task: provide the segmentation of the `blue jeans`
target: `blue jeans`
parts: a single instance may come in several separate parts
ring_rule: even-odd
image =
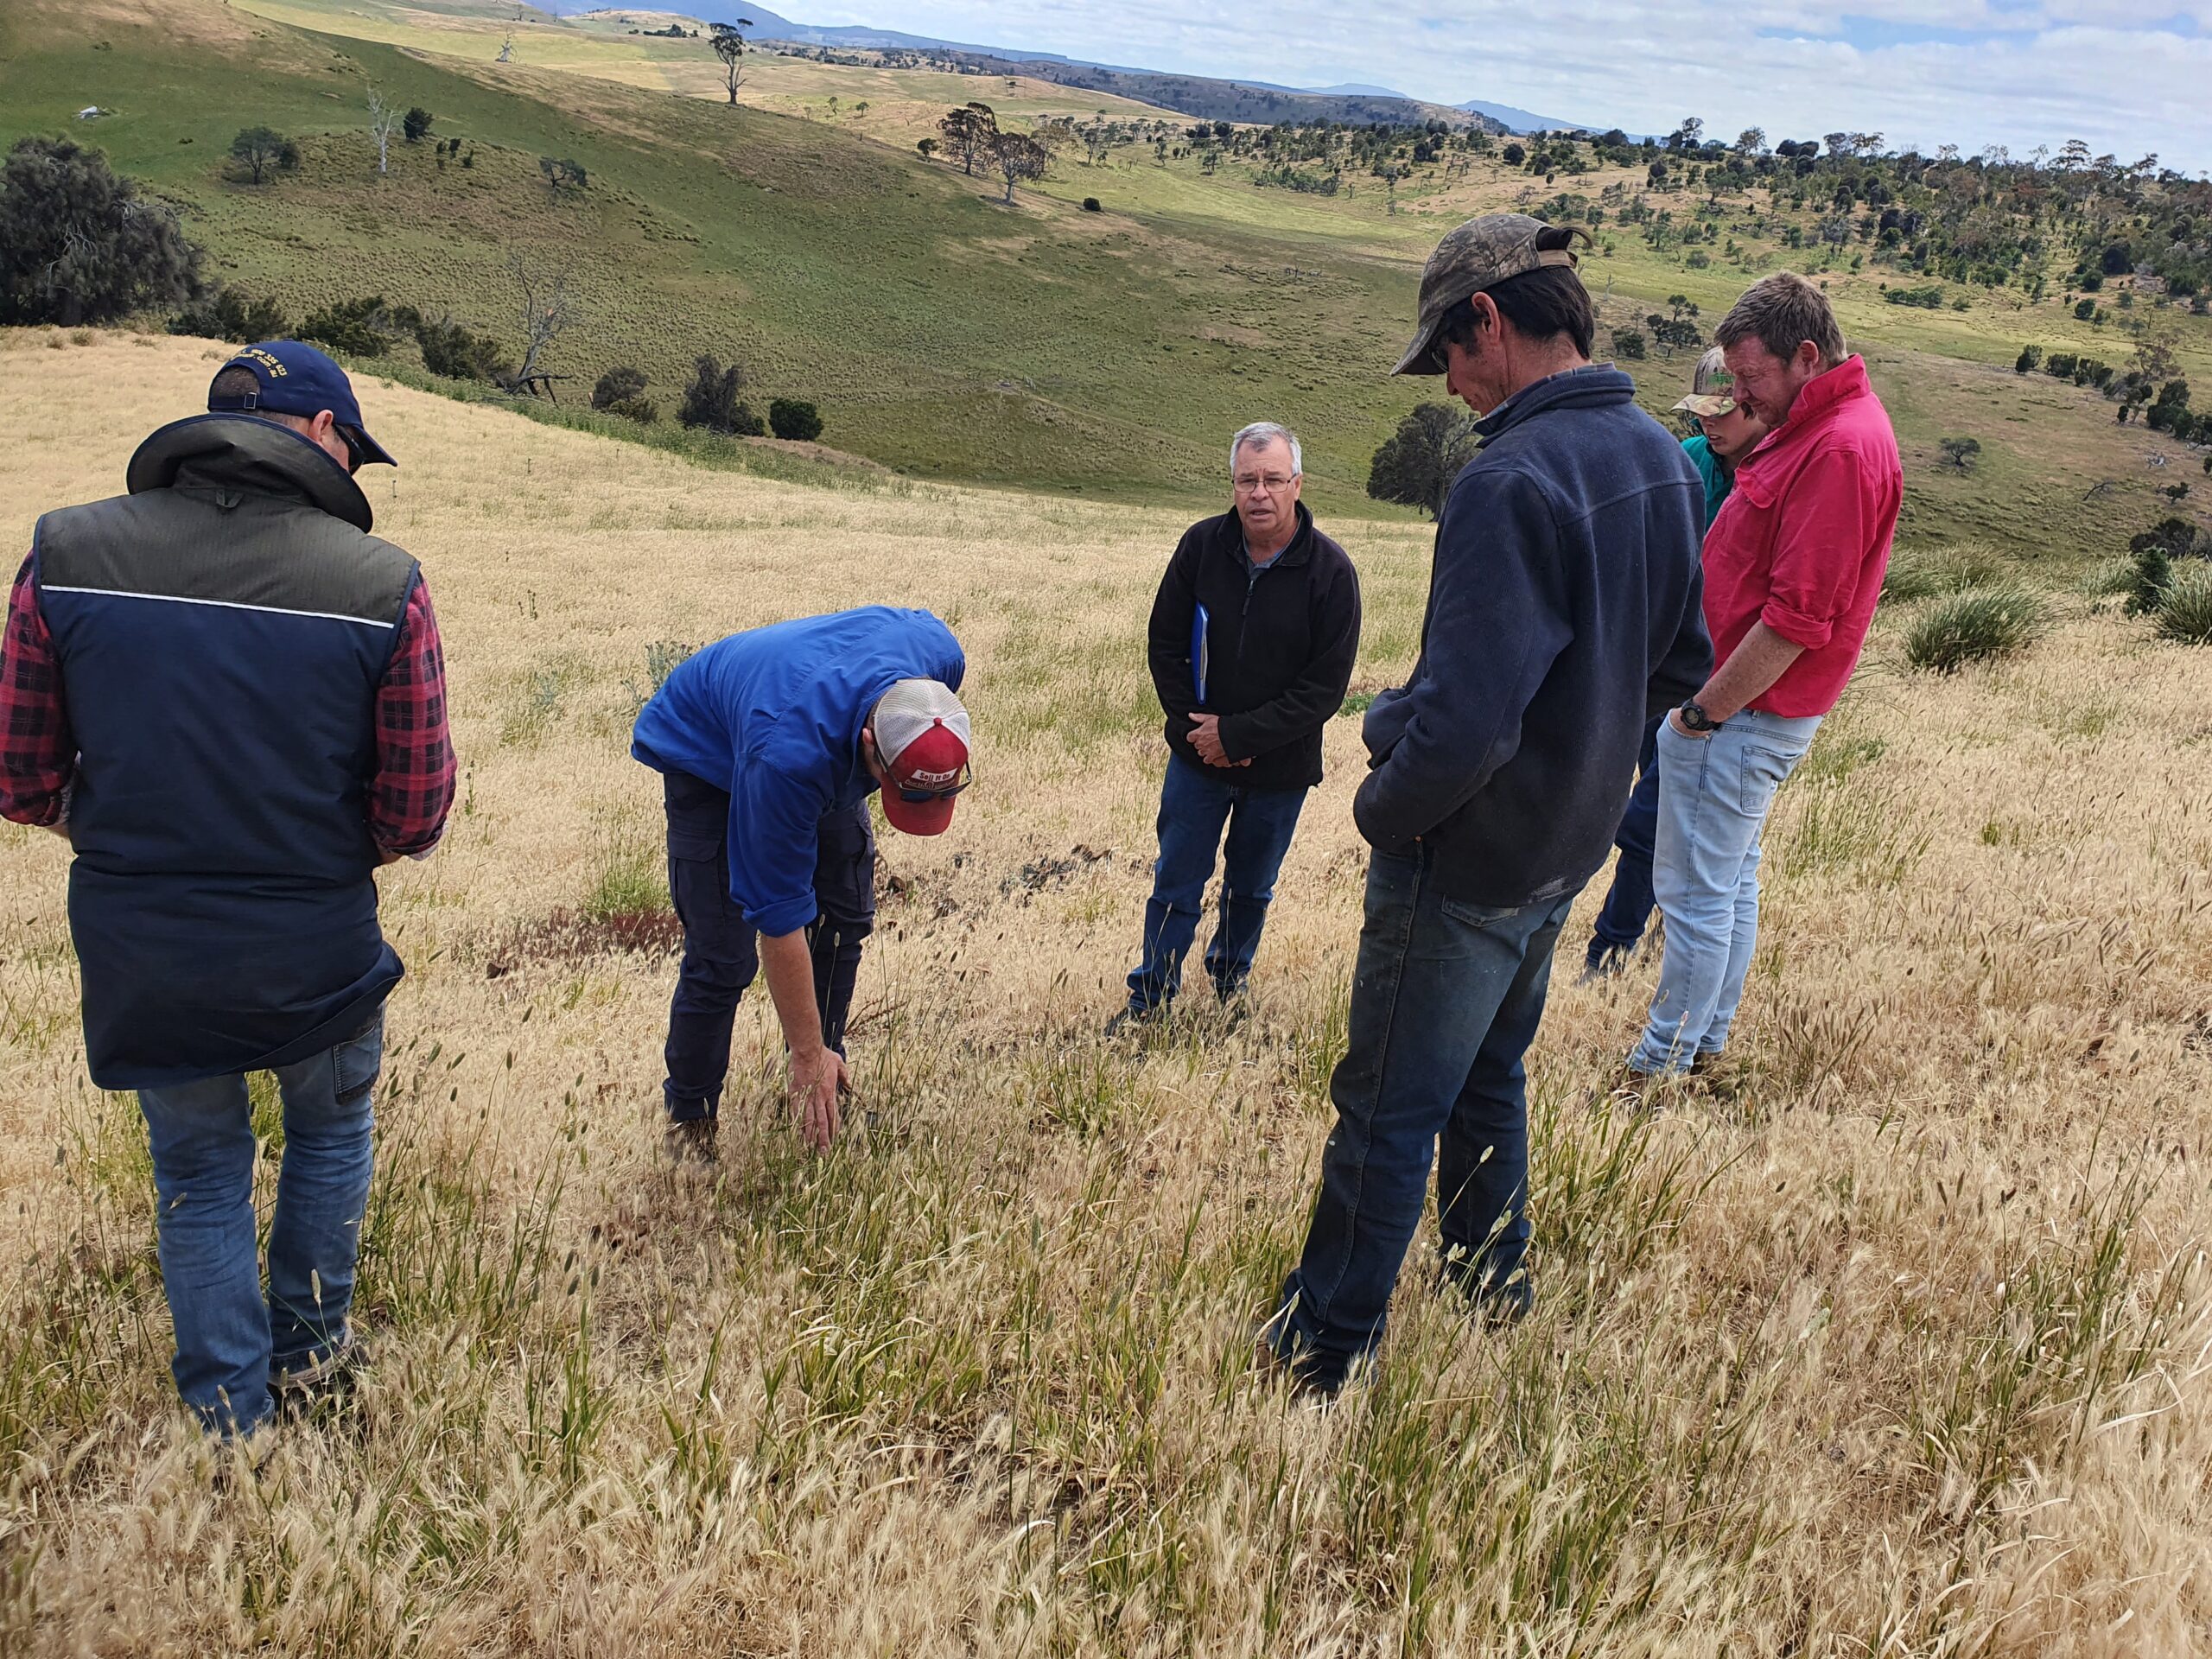
[[[1613,878],[1596,920],[1586,955],[1587,966],[1599,969],[1632,953],[1642,939],[1656,903],[1653,883],[1653,860],[1659,795],[1659,779],[1656,756],[1657,721],[1647,729],[1639,757],[1637,779],[1617,831],[1615,844],[1618,851]]]
[[[1196,938],[1206,886],[1221,849],[1224,866],[1219,920],[1204,961],[1219,998],[1225,1001],[1241,990],[1250,971],[1275,883],[1305,801],[1307,790],[1255,790],[1236,785],[1235,769],[1198,766],[1171,752],[1162,790],[1157,827],[1159,848],[1153,892],[1147,904],[1141,964],[1128,976],[1130,1009],[1146,1013],[1170,1002],[1179,991],[1183,960]]]
[[[683,929],[684,944],[664,1047],[664,1103],[671,1122],[715,1117],[729,1063],[735,1010],[759,969],[756,931],[730,893],[726,844],[731,799],[728,792],[678,771],[664,775],[671,902]],[[874,928],[875,848],[867,804],[864,801],[824,816],[818,824],[815,888],[819,913],[808,931],[817,1006],[825,1045],[842,1055],[846,1025],[865,940]]]
[[[1331,1082],[1338,1122],[1324,1149],[1319,1192],[1305,1247],[1268,1332],[1278,1353],[1328,1386],[1381,1340],[1389,1298],[1421,1213],[1433,1148],[1444,1272],[1478,1297],[1526,1306],[1528,1127],[1524,1058],[1543,1014],[1554,948],[1574,893],[1503,910],[1466,904],[1438,893],[1427,849],[1406,855],[1376,852],[1371,861],[1350,1010],[1349,1046]]]
[[[1777,791],[1809,748],[1821,717],[1786,717],[1745,710],[1707,738],[1686,737],[1662,723],[1657,746],[1661,784],[1654,866],[1655,892],[1667,926],[1661,977],[1644,1033],[1627,1061],[1631,1069],[1648,1075],[1674,1074],[1725,1048],[1756,945],[1763,829]]]
[[[256,1147],[245,1077],[238,1073],[138,1093],[149,1130],[158,1202],[158,1254],[177,1345],[172,1372],[183,1402],[210,1428],[223,1433],[250,1432],[271,1413],[270,1376],[313,1363],[346,1340],[362,1219],[372,1177],[372,1090],[382,1063],[382,1009],[359,1033],[324,1052],[276,1071],[283,1106],[284,1144],[268,1243],[265,1296],[252,1192]]]

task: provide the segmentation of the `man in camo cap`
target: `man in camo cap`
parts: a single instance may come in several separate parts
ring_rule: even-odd
[[[1712,659],[1700,607],[1698,554],[1704,499],[1695,472],[1672,435],[1636,406],[1627,375],[1589,360],[1595,318],[1570,247],[1579,232],[1516,213],[1471,219],[1440,243],[1421,280],[1418,328],[1395,372],[1437,375],[1478,414],[1481,448],[1453,484],[1440,516],[1421,656],[1406,686],[1379,696],[1363,720],[1371,769],[1355,796],[1356,824],[1373,848],[1351,1007],[1348,1051],[1331,1082],[1336,1111],[1308,1238],[1263,1338],[1306,1392],[1332,1395],[1382,1339],[1386,1306],[1421,1215],[1431,1161],[1437,1161],[1444,1277],[1491,1318],[1524,1313],[1533,1298],[1526,1267],[1528,1135],[1523,1059],[1543,1009],[1553,947],[1574,896],[1607,856],[1647,721],[1704,678]]]

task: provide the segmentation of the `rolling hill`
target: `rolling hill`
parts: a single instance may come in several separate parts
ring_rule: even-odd
[[[699,353],[745,363],[753,401],[807,396],[823,405],[829,443],[915,476],[989,481],[1134,500],[1208,501],[1218,487],[1220,436],[1257,416],[1287,419],[1306,436],[1313,498],[1329,513],[1395,513],[1364,499],[1368,457],[1403,412],[1440,388],[1382,378],[1408,326],[1418,268],[1439,233],[1465,214],[1505,206],[1608,219],[1586,272],[1608,327],[1633,329],[1675,295],[1716,317],[1758,270],[1813,258],[1897,417],[1913,471],[1906,527],[1916,537],[1980,536],[2043,557],[2101,556],[2164,507],[2156,492],[2196,460],[2183,445],[2115,422],[2095,392],[2009,371],[2021,342],[2086,353],[2126,351],[2112,330],[2017,294],[1963,288],[1938,311],[1885,304],[1884,276],[1784,245],[1790,217],[1758,192],[1723,201],[1650,193],[1640,163],[1541,177],[1472,150],[1385,178],[1345,169],[1330,194],[1288,188],[1258,149],[1202,151],[1161,109],[1049,78],[754,52],[734,110],[704,41],[647,37],[615,19],[524,16],[477,0],[417,6],[391,0],[97,0],[88,7],[34,0],[0,14],[0,140],[31,131],[88,137],[176,205],[223,278],[279,299],[296,321],[330,302],[374,294],[514,341],[521,332],[511,260],[566,271],[582,319],[551,352],[572,392],[617,363],[642,367],[665,416]],[[944,108],[981,96],[1012,125],[1066,119],[1109,132],[1103,152],[1066,151],[1048,179],[1006,206],[1001,184],[915,154]],[[223,156],[232,131],[259,121],[296,137],[303,164],[259,189],[232,180]],[[389,172],[378,172],[364,107],[369,87],[434,113],[430,143],[392,145]],[[1620,215],[1638,203],[1706,218],[1714,251],[1631,233]],[[2182,369],[2212,385],[2212,327],[2176,308],[2165,318]],[[1625,364],[1661,411],[1678,396],[1688,364],[1656,354]],[[1972,473],[1942,466],[1938,440],[1961,433],[1984,446]],[[542,156],[578,161],[585,187],[549,189]],[[381,362],[417,374],[410,344]],[[90,103],[112,112],[92,124],[73,120]]]

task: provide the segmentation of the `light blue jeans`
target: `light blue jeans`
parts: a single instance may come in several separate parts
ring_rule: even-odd
[[[380,1008],[360,1032],[334,1047],[276,1071],[283,1106],[284,1143],[268,1245],[268,1279],[264,1297],[252,1192],[256,1147],[245,1077],[235,1074],[138,1093],[149,1134],[158,1203],[158,1254],[177,1345],[172,1371],[182,1401],[208,1428],[223,1434],[249,1432],[271,1414],[270,1375],[308,1365],[346,1340],[363,1215],[372,1179],[372,1096],[380,1064],[384,1020]]]
[[[1777,791],[1810,747],[1821,716],[1787,717],[1745,710],[1707,738],[1684,736],[1665,720],[1658,729],[1659,804],[1653,868],[1655,897],[1666,925],[1661,977],[1643,1035],[1627,1061],[1631,1070],[1651,1076],[1679,1072],[1725,1048],[1756,945],[1763,829]]]

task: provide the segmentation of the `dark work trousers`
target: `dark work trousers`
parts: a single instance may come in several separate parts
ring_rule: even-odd
[[[1639,772],[1614,840],[1619,853],[1613,878],[1596,921],[1586,954],[1587,967],[1602,971],[1632,955],[1640,943],[1656,906],[1653,866],[1658,812],[1659,775],[1656,760],[1657,732],[1664,715],[1648,725],[1639,754]]]
[[[729,893],[727,841],[731,800],[728,792],[678,771],[664,774],[671,893],[685,938],[665,1049],[664,1101],[671,1122],[715,1117],[728,1067],[735,1008],[759,968],[756,933]],[[875,849],[866,800],[826,815],[820,820],[816,885],[818,916],[808,931],[817,997],[825,1044],[841,1053],[864,940],[873,929]]]

